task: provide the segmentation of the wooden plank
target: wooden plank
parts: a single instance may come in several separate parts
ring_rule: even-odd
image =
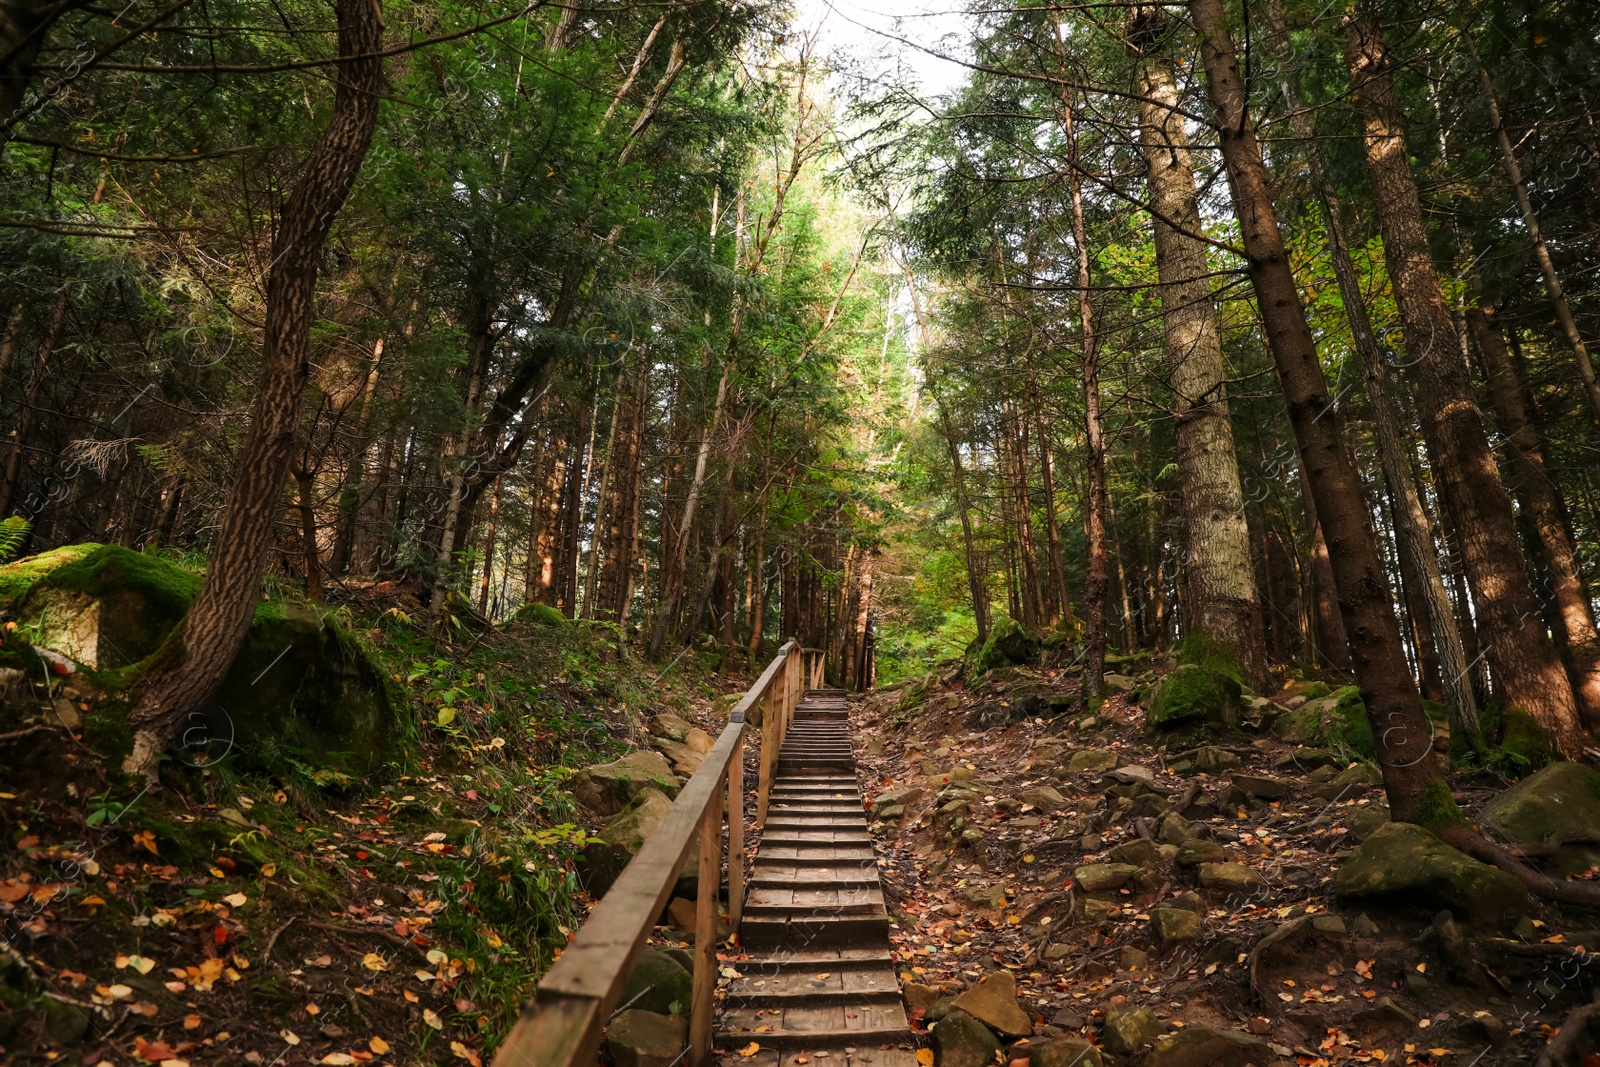
[[[729,875],[729,928],[736,935],[742,916],[745,879],[743,760],[743,739],[741,735],[735,747],[728,774],[727,808],[729,823],[728,863]]]
[[[528,1004],[495,1056],[491,1067],[533,1067],[537,1065],[555,1065],[593,1063],[598,1059],[600,1036],[600,1013],[598,1001],[587,997],[577,998],[540,995]]]
[[[722,850],[721,794],[719,790],[706,808],[700,828],[698,878],[698,894],[694,951],[693,990],[690,1023],[690,1067],[704,1067],[709,1063],[712,1051],[714,996],[717,980],[716,939]]]

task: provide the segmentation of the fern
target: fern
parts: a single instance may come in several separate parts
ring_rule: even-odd
[[[31,532],[31,522],[20,516],[12,516],[0,522],[0,561],[7,559],[19,550],[26,542]]]

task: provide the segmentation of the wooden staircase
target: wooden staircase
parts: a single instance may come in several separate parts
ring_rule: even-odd
[[[765,824],[743,910],[740,942],[750,958],[737,962],[738,979],[725,979],[722,1027],[715,1036],[722,1063],[769,1067],[916,1067],[913,1035],[906,1020],[888,936],[888,918],[857,779],[845,693],[835,690],[810,690],[798,704],[778,757]],[[760,1046],[752,1056],[739,1054],[753,1042]]]

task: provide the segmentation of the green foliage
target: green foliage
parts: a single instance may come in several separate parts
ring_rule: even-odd
[[[32,524],[26,519],[20,516],[11,516],[0,522],[0,562],[18,552],[26,542],[32,529]]]

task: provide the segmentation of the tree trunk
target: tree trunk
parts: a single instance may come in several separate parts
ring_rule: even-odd
[[[303,167],[301,180],[285,207],[274,238],[267,286],[261,381],[252,407],[251,424],[222,513],[214,554],[194,606],[161,646],[129,719],[137,732],[124,769],[155,779],[157,757],[178,724],[211,696],[230,668],[250,626],[293,447],[303,392],[309,373],[309,343],[319,262],[326,237],[356,178],[375,128],[383,84],[382,15],[378,0],[336,0],[339,59],[331,122]]]
[[[1525,399],[1524,388],[1496,323],[1491,320],[1492,308],[1470,306],[1466,317],[1482,361],[1499,430],[1505,439],[1512,486],[1522,511],[1534,530],[1553,605],[1559,618],[1564,657],[1589,732],[1600,732],[1600,641],[1588,591],[1583,580],[1563,501],[1545,462],[1543,444]]]
[[[1570,682],[1554,646],[1545,633],[1538,602],[1529,583],[1512,508],[1485,434],[1452,319],[1431,258],[1386,51],[1378,25],[1368,16],[1347,20],[1345,43],[1356,107],[1362,118],[1367,161],[1389,273],[1404,327],[1405,347],[1413,366],[1423,430],[1440,462],[1434,472],[1441,494],[1450,502],[1447,511],[1455,520],[1476,615],[1488,648],[1489,664],[1507,707],[1522,707],[1547,731],[1560,751],[1571,756],[1581,752],[1584,738]]]
[[[1303,465],[1301,469],[1308,541],[1310,597],[1315,626],[1314,657],[1324,666],[1340,672],[1351,670],[1350,647],[1338,599],[1336,581],[1325,536],[1317,512],[1314,498]]]
[[[313,474],[302,466],[296,465],[291,472],[297,488],[297,507],[301,516],[302,555],[307,598],[314,603],[321,603],[323,599],[320,561],[317,540],[317,525],[315,511],[315,479]]]
[[[1186,630],[1202,634],[1233,659],[1253,686],[1263,688],[1268,678],[1263,628],[1249,545],[1249,534],[1224,383],[1226,375],[1205,243],[1196,236],[1203,231],[1184,120],[1178,109],[1179,93],[1169,64],[1156,54],[1147,54],[1143,59],[1140,139],[1152,207],[1156,257],[1165,330],[1166,364],[1170,376],[1185,534]]]
[[[698,448],[694,472],[684,506],[683,516],[679,523],[675,548],[669,559],[662,559],[659,612],[649,640],[648,654],[653,658],[658,656],[673,625],[682,595],[683,571],[696,512],[703,489],[707,465],[715,434],[720,424],[728,390],[731,366],[725,361],[722,367],[712,414]]]
[[[1189,7],[1199,37],[1208,95],[1220,133],[1222,153],[1264,331],[1274,359],[1296,437],[1302,467],[1327,535],[1331,563],[1361,695],[1366,706],[1394,818],[1429,825],[1453,824],[1462,820],[1432,749],[1430,728],[1406,660],[1390,594],[1385,583],[1358,478],[1331,413],[1331,399],[1283,242],[1255,130],[1248,119],[1246,90],[1220,0],[1190,0]]]
[[[64,286],[58,295],[50,320],[40,344],[39,353],[24,388],[17,420],[11,431],[11,445],[7,451],[3,470],[0,474],[0,518],[9,514],[22,476],[22,462],[26,447],[26,439],[31,433],[34,412],[39,392],[50,371],[50,360],[62,330],[69,301],[69,286]],[[30,508],[30,519],[37,509]]]

